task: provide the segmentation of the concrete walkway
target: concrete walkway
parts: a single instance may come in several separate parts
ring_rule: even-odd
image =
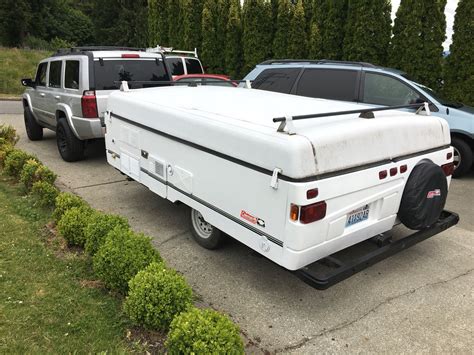
[[[44,141],[30,142],[25,136],[22,114],[0,114],[0,123],[12,124],[22,136],[17,146],[35,154],[59,175],[58,182],[81,196],[96,208],[126,216],[135,230],[144,232],[154,238],[154,243],[169,265],[181,271],[207,304],[231,315],[254,345],[250,352],[269,351],[273,353],[368,352],[471,352],[474,347],[474,206],[474,172],[462,179],[453,181],[448,203],[448,208],[460,213],[462,221],[458,226],[382,262],[325,291],[318,291],[306,285],[288,272],[232,239],[221,250],[211,251],[199,247],[192,239],[188,230],[185,206],[177,206],[160,198],[144,187],[134,182],[129,182],[105,162],[103,143],[96,142],[88,148],[88,159],[77,163],[62,162],[57,151],[54,133],[46,130]],[[0,113],[5,104],[0,101]]]

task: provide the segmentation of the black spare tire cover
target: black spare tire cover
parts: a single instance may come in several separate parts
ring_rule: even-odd
[[[402,197],[398,217],[405,226],[411,229],[418,230],[424,229],[434,224],[438,219],[444,208],[447,196],[448,187],[446,177],[441,167],[429,161],[422,161],[414,167],[408,179]]]

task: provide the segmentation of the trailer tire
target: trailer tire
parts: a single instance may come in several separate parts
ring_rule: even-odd
[[[216,249],[221,246],[223,239],[223,234],[221,231],[205,221],[201,213],[193,208],[189,208],[189,219],[191,232],[193,237],[198,244],[207,249]]]
[[[446,201],[448,188],[446,177],[441,167],[430,161],[423,161],[414,167],[408,179],[403,193],[399,210],[398,216],[402,223],[407,227],[414,230],[421,230],[432,226],[439,218],[444,208]]]

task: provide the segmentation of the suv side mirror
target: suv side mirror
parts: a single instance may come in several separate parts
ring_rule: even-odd
[[[26,87],[30,87],[34,88],[36,87],[35,83],[32,79],[28,78],[23,78],[25,79],[21,79],[21,84]]]

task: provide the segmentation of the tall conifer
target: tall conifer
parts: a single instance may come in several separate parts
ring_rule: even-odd
[[[289,34],[290,30],[292,13],[291,9],[292,5],[290,0],[278,0],[278,10],[276,22],[276,28],[273,39],[273,58],[278,59],[288,58],[289,42]]]
[[[292,17],[290,23],[289,33],[288,38],[288,58],[302,59],[306,57],[307,53],[307,43],[306,21],[303,4],[302,0],[298,0],[292,12]]]
[[[240,0],[230,0],[229,15],[226,30],[225,53],[225,61],[226,69],[225,73],[233,79],[238,79],[240,78],[243,59],[242,44],[242,36],[241,13]]]

